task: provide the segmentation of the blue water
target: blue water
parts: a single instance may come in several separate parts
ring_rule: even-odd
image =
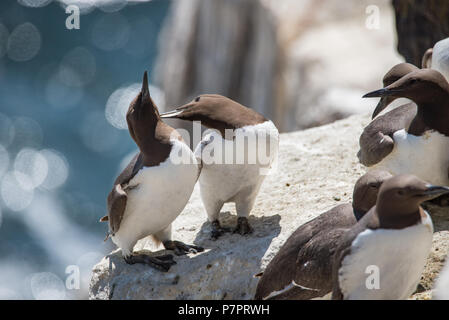
[[[170,3],[162,0],[126,6],[117,13],[106,13],[97,9],[80,17],[80,30],[69,30],[64,26],[67,15],[58,3],[54,2],[42,8],[29,8],[12,1],[0,1],[0,22],[10,33],[19,25],[29,21],[37,28],[41,37],[40,51],[31,60],[22,62],[14,61],[7,53],[0,58],[0,113],[11,121],[22,116],[37,121],[39,131],[31,131],[31,135],[21,134],[19,126],[11,143],[6,146],[10,161],[8,170],[12,170],[15,155],[23,148],[31,147],[37,150],[50,149],[57,151],[65,157],[69,171],[68,178],[61,187],[51,190],[36,188],[32,202],[26,209],[18,212],[9,209],[0,195],[2,218],[0,229],[0,299],[3,291],[14,292],[18,298],[37,298],[30,279],[34,273],[52,272],[64,281],[66,264],[75,264],[84,251],[93,251],[103,254],[112,248],[111,244],[101,242],[108,227],[97,222],[99,218],[106,213],[106,198],[119,169],[120,161],[136,148],[127,131],[114,128],[104,118],[105,105],[110,95],[120,86],[141,81],[144,69],[151,73],[157,53],[157,44],[159,32]],[[49,103],[49,82],[66,54],[76,47],[82,47],[93,55],[96,67],[92,80],[86,85],[63,92],[53,88],[52,93],[63,95],[55,98],[68,103],[62,107]],[[105,50],[96,45],[93,35],[97,22],[108,16],[129,27],[124,46],[113,50]],[[0,129],[0,144],[8,139],[9,131]],[[100,145],[97,149],[89,147],[89,133],[93,135],[91,140]],[[65,298],[80,297],[78,293],[67,292]],[[109,45],[107,37],[98,39],[103,44]],[[81,297],[85,297],[86,285],[81,288]],[[62,248],[54,250],[52,243]],[[103,34],[109,35],[108,27]],[[71,105],[71,99],[76,102]]]

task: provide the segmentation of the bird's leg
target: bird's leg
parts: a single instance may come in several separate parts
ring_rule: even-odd
[[[188,245],[182,242],[178,241],[177,241],[168,240],[163,242],[165,249],[169,250],[173,250],[176,255],[181,256],[179,255],[184,255],[188,253],[196,253],[204,251],[204,248],[197,246],[192,245]]]
[[[248,221],[248,218],[244,217],[238,217],[237,224],[236,228],[233,231],[233,233],[238,233],[241,235],[251,234],[253,231],[253,230]]]
[[[253,230],[249,223],[248,218],[249,215],[254,204],[255,198],[254,196],[248,198],[243,201],[239,201],[235,203],[238,218],[236,227],[233,232],[238,234],[243,235],[249,234],[253,232]]]
[[[222,235],[227,232],[231,232],[231,229],[222,227],[220,224],[218,219],[216,220],[214,220],[211,224],[212,229],[211,234],[211,238],[212,240],[216,240]]]
[[[173,260],[173,255],[165,255],[158,257],[152,257],[148,255],[144,254],[132,254],[124,257],[125,262],[129,264],[133,264],[138,263],[146,264],[158,270],[163,272],[167,272],[170,268],[173,265],[177,263]]]

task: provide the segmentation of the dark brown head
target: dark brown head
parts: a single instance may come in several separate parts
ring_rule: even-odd
[[[435,198],[443,194],[449,193],[449,188],[442,186],[434,186],[427,183],[413,175],[397,175],[385,181],[380,188],[376,205],[376,209],[379,220],[379,224],[381,228],[388,228],[395,229],[404,228],[416,224],[421,219],[420,206],[422,202]]]
[[[143,145],[145,140],[152,137],[157,124],[160,119],[159,112],[156,106],[150,96],[148,84],[148,78],[146,70],[143,77],[142,88],[140,92],[133,100],[130,105],[126,115],[126,118],[130,135],[139,147]]]
[[[402,97],[413,100],[418,106],[418,114],[426,125],[443,133],[445,133],[447,125],[449,108],[448,106],[449,98],[449,85],[443,75],[438,71],[430,69],[421,69],[410,73],[385,88],[366,94],[363,98],[374,97],[393,97],[397,98]]]
[[[392,177],[392,176],[389,172],[381,170],[371,170],[360,178],[357,181],[354,187],[353,196],[353,207],[358,213],[363,214],[369,211],[376,203],[378,195],[379,189],[383,182]]]
[[[224,96],[213,94],[206,94],[196,97],[195,99],[188,103],[171,111],[161,114],[161,118],[174,118],[192,121],[201,121],[201,124],[209,128],[216,129],[220,131],[224,131],[224,129],[234,129],[249,125],[257,124],[266,121],[264,117],[253,110],[246,107]]]
[[[419,70],[415,65],[408,63],[401,63],[396,65],[386,73],[383,79],[383,84],[384,88],[392,84],[403,77],[409,73],[414,71]],[[390,96],[381,97],[381,98],[372,115],[372,120],[383,110],[390,104],[398,97]]]

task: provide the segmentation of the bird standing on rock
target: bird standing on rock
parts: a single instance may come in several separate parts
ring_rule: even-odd
[[[333,286],[332,299],[408,299],[416,289],[432,245],[433,227],[431,217],[419,206],[423,202],[435,198],[441,195],[449,193],[449,187],[431,185],[412,175],[398,175],[384,182],[380,188],[376,205],[354,226],[343,236],[334,255],[333,272]]]
[[[248,219],[261,185],[268,171],[277,157],[278,149],[279,133],[274,124],[255,111],[240,104],[224,96],[212,94],[205,94],[199,96],[192,101],[172,111],[161,114],[161,118],[174,118],[192,121],[200,121],[202,125],[214,130],[203,138],[196,148],[195,154],[201,161],[202,168],[199,180],[201,195],[209,220],[212,224],[211,239],[216,239],[225,232],[229,230],[221,226],[219,220],[219,213],[224,203],[231,202],[235,203],[238,219],[234,232],[244,235],[253,232]]]
[[[353,202],[337,206],[299,227],[287,240],[276,255],[270,262],[261,276],[256,289],[255,299],[300,300],[316,298],[324,296],[332,291],[332,260],[339,239],[349,228],[353,226],[375,205],[379,189],[382,183],[392,177],[387,171],[373,170],[358,179],[354,187]]]
[[[124,259],[128,264],[145,263],[161,271],[168,271],[171,265],[175,264],[173,256],[169,255],[154,257],[143,254],[133,254],[133,248],[137,241],[150,235],[158,242],[162,242],[165,248],[174,251],[177,256],[190,252],[195,253],[204,250],[200,247],[189,245],[171,239],[171,224],[184,208],[190,197],[199,174],[199,168],[193,153],[176,131],[161,120],[159,112],[149,94],[147,73],[145,72],[141,91],[131,103],[126,116],[129,132],[132,138],[141,150],[132,160],[116,180],[113,188],[108,197],[108,214],[99,221],[109,221],[109,235],[114,243],[121,248]],[[182,159],[178,158],[181,153]]]

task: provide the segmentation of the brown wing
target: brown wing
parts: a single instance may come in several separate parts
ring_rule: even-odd
[[[275,291],[279,291],[288,286],[294,278],[296,271],[296,263],[298,255],[302,248],[317,235],[324,230],[331,230],[335,228],[343,228],[353,226],[356,222],[351,204],[342,204],[322,214],[316,218],[299,227],[288,239],[268,265],[258,283],[255,296],[256,300],[263,299]]]
[[[299,252],[296,262],[295,283],[303,287],[312,289],[312,291],[307,294],[311,297],[307,299],[323,296],[332,291],[332,267],[333,257],[339,245],[341,238],[349,229],[339,228],[340,229],[326,230],[322,232],[309,241]]]
[[[109,193],[107,201],[108,211],[108,219],[109,223],[110,233],[115,234],[119,230],[120,224],[124,214],[126,208],[127,196],[126,192],[122,188],[120,184],[114,186],[113,190]]]
[[[119,228],[126,206],[127,196],[126,192],[123,187],[127,185],[129,182],[143,166],[143,158],[142,153],[137,153],[133,158],[127,166],[116,179],[114,183],[114,187],[109,194],[107,199],[107,203],[108,215],[101,218],[99,222],[109,222],[109,232],[113,234],[117,232]]]
[[[392,151],[394,146],[393,136],[394,132],[403,129],[407,129],[417,113],[417,108],[414,103],[410,103],[398,107],[385,114],[378,117],[371,122],[364,130],[359,140],[360,149],[357,155],[361,163],[366,166],[372,166],[378,163]]]
[[[358,235],[358,234],[362,232],[367,228],[374,230],[379,227],[379,222],[376,211],[376,207],[373,207],[369,212],[342,236],[340,240],[339,245],[333,257],[332,274],[332,300],[343,300],[344,297],[339,286],[339,270],[341,266],[342,262],[346,255],[350,254],[351,250],[352,243]]]

